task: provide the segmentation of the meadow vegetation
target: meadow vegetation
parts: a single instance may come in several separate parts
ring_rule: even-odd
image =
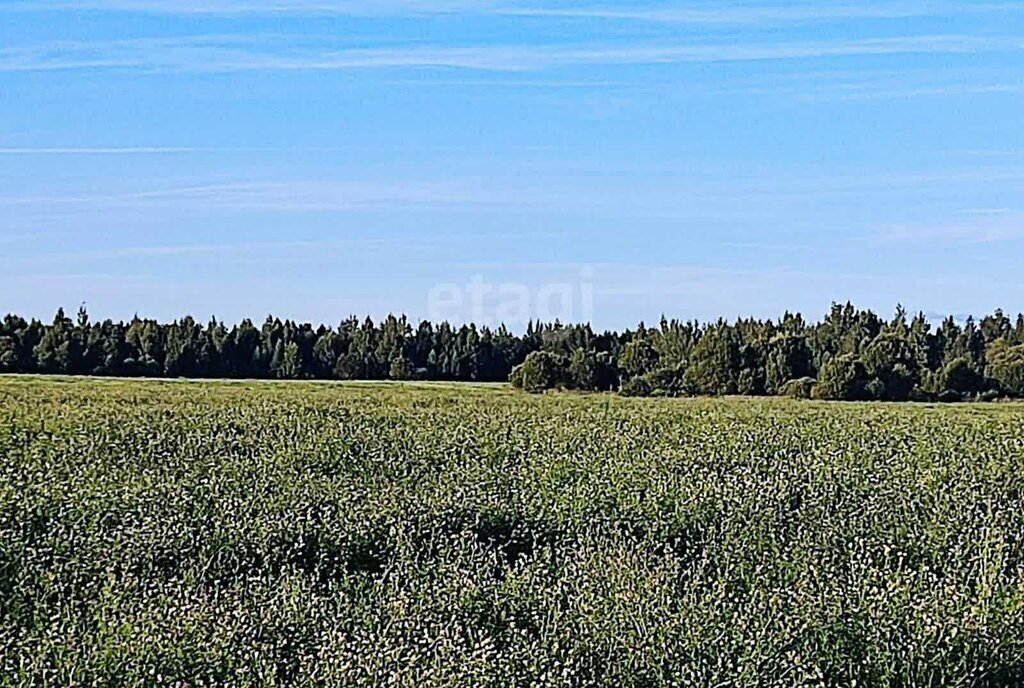
[[[633,399],[614,395],[522,394],[505,387],[410,384],[132,381],[0,377],[0,685],[361,686],[1012,686],[1024,683],[1024,405],[831,404],[780,399]]]

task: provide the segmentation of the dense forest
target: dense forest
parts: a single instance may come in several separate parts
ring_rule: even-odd
[[[509,381],[531,393],[557,388],[591,391],[613,391],[636,396],[729,395],[771,395],[842,400],[949,401],[1024,396],[1024,314],[1013,321],[1000,311],[981,319],[947,320],[935,328],[921,313],[911,318],[901,307],[889,321],[870,311],[836,304],[822,321],[810,324],[799,315],[787,314],[777,321],[749,319],[703,323],[662,319],[658,327],[639,326],[633,331],[595,333],[589,325],[531,324],[521,336],[501,327],[494,329],[423,322],[414,327],[405,317],[390,316],[379,323],[352,317],[335,327],[315,326],[269,317],[259,326],[248,320],[230,327],[213,318],[204,326],[189,316],[166,324],[136,317],[129,322],[92,322],[83,307],[72,320],[61,309],[50,324],[9,314],[0,325],[0,372],[111,376],[375,380]]]

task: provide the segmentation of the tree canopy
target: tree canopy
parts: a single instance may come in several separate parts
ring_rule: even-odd
[[[1012,320],[1000,310],[979,320],[948,318],[936,327],[921,314],[911,317],[900,307],[890,320],[848,304],[835,304],[821,322],[807,323],[800,315],[788,313],[776,321],[749,319],[704,323],[662,319],[659,326],[596,334],[589,325],[531,323],[522,335],[506,329],[424,322],[413,326],[405,316],[389,316],[381,321],[349,317],[333,327],[267,317],[259,326],[249,319],[230,326],[213,317],[204,326],[189,315],[169,323],[135,317],[130,322],[92,321],[83,306],[73,320],[60,308],[50,324],[9,314],[0,323],[0,373],[209,378],[506,381],[533,393],[555,388],[595,391],[617,390],[630,395],[778,395],[844,400],[957,400],[1005,396],[1024,397],[1024,314]]]

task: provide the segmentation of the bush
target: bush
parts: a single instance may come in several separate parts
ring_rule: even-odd
[[[739,354],[735,334],[719,326],[708,329],[692,351],[685,374],[685,387],[699,395],[729,395],[737,393],[738,362]]]
[[[947,389],[940,393],[936,399],[941,403],[957,403],[963,400],[963,396],[959,391]]]
[[[596,390],[598,379],[598,374],[596,356],[583,348],[577,348],[573,353],[570,359],[568,373],[570,388],[581,390]]]
[[[983,402],[992,402],[1004,397],[1004,395],[1000,390],[994,389],[989,389],[977,395],[976,401]]]
[[[924,389],[920,386],[915,386],[910,392],[907,398],[909,401],[918,402],[930,402],[934,400],[935,396]]]
[[[644,396],[677,397],[687,393],[684,383],[685,366],[681,365],[675,367],[665,367],[638,377],[632,378],[621,385],[620,392],[626,396]]]
[[[541,393],[548,389],[559,387],[565,382],[567,366],[563,357],[544,351],[537,351],[529,354],[521,365],[516,367],[511,373],[510,380],[514,387],[521,389],[529,393]]]
[[[921,367],[915,357],[914,347],[908,339],[895,333],[881,334],[864,350],[863,361],[867,374],[874,379],[869,381],[865,388],[868,397],[877,400],[904,401],[908,399],[911,392],[921,381]]]
[[[0,372],[12,372],[17,370],[17,350],[13,338],[5,336],[0,336]]]
[[[389,370],[389,378],[398,381],[411,379],[413,375],[411,369],[411,365],[408,359],[403,356],[397,356],[391,360]]]
[[[796,380],[811,379],[812,365],[812,353],[806,342],[806,337],[780,334],[775,336],[769,341],[767,354],[765,388],[768,393],[789,396],[782,391],[785,386]]]
[[[883,379],[885,390],[883,398],[890,401],[907,401],[921,380],[916,368],[899,363],[891,368]]]
[[[888,398],[886,385],[879,377],[871,377],[863,387],[863,395],[860,397],[855,396],[849,398],[854,399],[859,398],[876,401],[886,400]]]
[[[781,396],[797,399],[811,399],[813,395],[814,389],[817,384],[817,379],[810,377],[801,377],[803,378],[789,380],[780,387],[778,393]]]
[[[510,374],[509,381],[514,389],[523,390],[523,365],[521,364],[513,368]]]
[[[939,372],[937,383],[939,392],[947,390],[955,391],[961,395],[966,394],[974,394],[981,390],[983,383],[982,377],[966,358],[960,357],[948,362]]]
[[[619,374],[617,366],[612,354],[605,352],[600,352],[595,356],[597,370],[596,383],[596,389],[599,391],[605,391],[616,390],[619,386]]]
[[[631,397],[644,397],[651,396],[653,392],[649,379],[645,376],[631,378],[625,381],[621,386],[619,391],[622,396]]]
[[[844,354],[830,359],[822,365],[818,378],[818,383],[814,388],[814,397],[819,399],[834,400],[863,400],[869,398],[867,388],[868,382],[863,362],[853,354]]]
[[[629,378],[639,377],[655,369],[660,357],[647,337],[638,336],[625,345],[617,365],[624,375]]]
[[[990,360],[987,371],[989,377],[998,384],[1002,391],[1010,395],[1019,397],[1024,395],[1024,344],[1005,348],[993,355]]]

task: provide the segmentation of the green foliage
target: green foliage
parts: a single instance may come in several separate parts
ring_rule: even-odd
[[[412,379],[414,372],[410,370],[410,365],[408,359],[401,355],[398,355],[390,361],[389,370],[389,379],[399,381]]]
[[[846,397],[846,399],[853,400],[861,398],[878,401],[887,399],[888,390],[885,383],[879,377],[870,377],[861,387],[863,396],[852,396]],[[851,389],[851,395],[857,393]]]
[[[920,383],[920,374],[917,354],[905,329],[894,332],[886,332],[876,338],[865,348],[862,359],[868,376],[872,378],[867,387],[868,394],[871,398],[891,400],[907,400],[912,390]]]
[[[621,385],[620,392],[625,396],[660,396],[675,397],[687,394],[684,378],[686,368],[682,365],[674,367],[664,367],[641,376],[631,378]]]
[[[570,387],[581,390],[593,390],[598,388],[598,368],[596,355],[581,347],[574,351],[569,361],[568,376]]]
[[[659,355],[649,338],[640,333],[625,346],[619,360],[619,368],[626,379],[642,376],[658,368]]]
[[[513,381],[523,390],[530,393],[540,393],[548,389],[554,388],[564,384],[564,373],[566,366],[564,358],[545,351],[537,351],[529,354],[523,363],[513,373]]]
[[[643,397],[652,396],[656,389],[647,375],[644,375],[636,377],[632,377],[623,382],[619,391],[622,396],[629,397]]]
[[[783,400],[669,400],[569,395],[530,396],[478,386],[221,383],[3,378],[0,392],[0,685],[44,686],[579,686],[1022,686],[1024,583],[1024,464],[1020,438],[1024,407],[1016,404],[962,407],[799,404]]]
[[[1021,394],[1012,347],[1024,346],[1024,314],[1014,321],[999,311],[978,321],[948,319],[934,330],[922,313],[911,318],[901,307],[888,323],[871,312],[836,304],[821,323],[808,323],[798,314],[786,313],[779,321],[750,319],[704,324],[662,318],[657,328],[597,333],[588,325],[530,323],[522,336],[505,329],[423,322],[414,328],[404,316],[390,315],[380,322],[352,317],[331,328],[269,317],[258,327],[248,320],[230,327],[213,318],[205,326],[187,316],[167,324],[136,318],[127,323],[91,321],[83,306],[74,320],[60,309],[50,325],[8,314],[0,324],[0,373],[51,373],[76,375],[267,379],[416,380],[493,382],[510,380],[518,389],[524,386],[523,368],[512,374],[534,352],[551,356],[527,371],[530,390],[563,387],[581,391],[619,390],[626,396],[734,395],[790,395],[782,389],[789,381],[812,377],[821,381],[816,394],[827,399],[931,401],[947,390],[946,398],[989,399]]]
[[[741,395],[756,396],[764,394],[764,388],[763,369],[756,367],[744,367],[739,370],[736,382],[736,392]]]
[[[848,401],[872,398],[879,398],[884,393],[884,389],[879,392],[880,380],[874,379],[873,390],[868,389],[869,382],[863,362],[854,354],[843,354],[828,360],[821,368],[814,391],[815,398],[819,399]]]
[[[289,342],[284,348],[284,352],[282,361],[279,372],[281,377],[288,379],[298,379],[303,376],[303,365],[299,349],[298,344],[294,342]]]
[[[959,392],[951,389],[947,389],[937,395],[937,400],[941,403],[956,403],[963,400],[963,395]]]
[[[796,399],[811,399],[814,395],[814,390],[817,384],[817,380],[810,377],[804,377],[797,379],[789,380],[780,387],[778,394],[785,397]]]
[[[1005,393],[1015,396],[1024,396],[1024,345],[1002,347],[991,359],[988,368],[988,376],[997,383]]]
[[[524,386],[524,369],[522,364],[521,364],[514,367],[510,374],[509,381],[512,387],[517,390],[523,390]]]
[[[952,360],[943,367],[938,377],[937,392],[950,390],[962,395],[980,392],[984,383],[983,377],[977,372],[966,357],[959,357]]]
[[[707,330],[693,349],[684,377],[685,386],[696,394],[705,395],[724,395],[737,393],[738,355],[737,344],[729,329],[720,324]]]
[[[788,396],[781,391],[784,385],[794,380],[811,376],[813,369],[813,355],[804,336],[783,333],[775,336],[768,343],[766,361],[766,372],[765,389],[770,394],[777,393]]]
[[[15,372],[18,368],[18,364],[17,347],[12,337],[6,336],[0,336],[0,372]]]

